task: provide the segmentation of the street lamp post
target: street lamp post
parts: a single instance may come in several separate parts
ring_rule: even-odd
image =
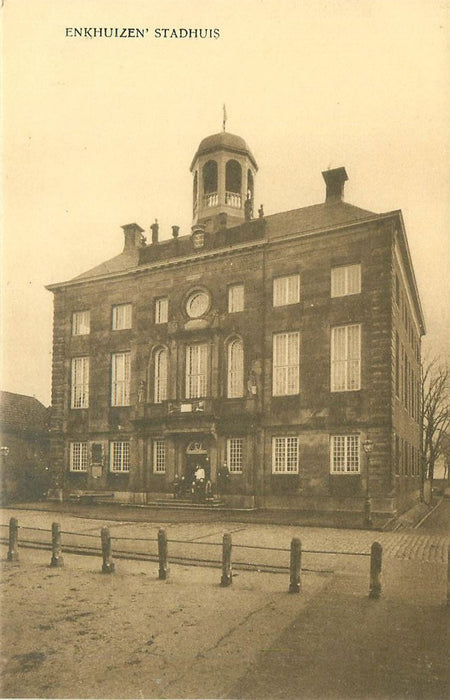
[[[7,502],[7,479],[6,474],[7,458],[9,454],[9,447],[5,446],[0,446],[1,464],[1,502],[4,506]]]
[[[364,524],[366,528],[371,529],[372,527],[371,506],[370,489],[370,485],[369,481],[370,477],[370,453],[372,452],[374,445],[373,441],[369,439],[366,439],[363,444],[363,448],[366,455],[367,466],[366,469],[366,494],[364,508]]]

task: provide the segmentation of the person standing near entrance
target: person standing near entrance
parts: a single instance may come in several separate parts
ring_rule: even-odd
[[[195,486],[195,494],[198,500],[203,500],[205,495],[205,480],[206,476],[205,474],[205,470],[202,466],[197,464],[194,474]]]

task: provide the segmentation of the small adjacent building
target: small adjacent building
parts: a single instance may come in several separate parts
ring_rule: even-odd
[[[49,432],[50,413],[48,408],[34,397],[0,390],[0,446],[2,502],[24,500],[36,500],[45,498],[49,484],[49,449],[50,445]]]
[[[361,511],[368,496],[376,518],[387,518],[411,504],[420,492],[420,351],[424,322],[401,211],[375,213],[344,202],[345,167],[324,171],[324,202],[267,216],[255,207],[256,159],[242,138],[223,131],[202,140],[192,160],[193,197],[192,230],[184,236],[174,224],[170,238],[162,240],[157,222],[151,226],[149,243],[137,222],[123,226],[124,244],[121,254],[69,281],[48,285],[54,296],[52,468],[64,478],[64,491],[113,491],[117,499],[140,504],[171,496],[174,479],[190,479],[199,464],[226,505],[244,508],[284,508],[325,512]],[[374,442],[369,461],[362,448],[366,439]]]

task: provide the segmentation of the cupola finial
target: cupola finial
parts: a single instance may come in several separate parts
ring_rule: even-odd
[[[226,106],[224,102],[223,107],[223,131],[225,132],[227,117]]]

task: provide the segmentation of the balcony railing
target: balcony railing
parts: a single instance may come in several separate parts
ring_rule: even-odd
[[[214,207],[218,205],[218,192],[214,192],[206,194],[203,197],[203,206],[206,207]]]
[[[228,192],[228,190],[225,194],[225,202],[228,206],[236,208],[241,208],[242,204],[241,194],[233,192]]]
[[[170,400],[157,404],[138,404],[136,412],[136,417],[140,419],[161,420],[168,417],[189,419],[196,416],[200,419],[202,415],[208,417],[213,415],[217,417],[228,418],[235,416],[242,416],[256,413],[258,409],[255,398],[244,397],[239,399],[217,399],[207,398],[174,400]]]

